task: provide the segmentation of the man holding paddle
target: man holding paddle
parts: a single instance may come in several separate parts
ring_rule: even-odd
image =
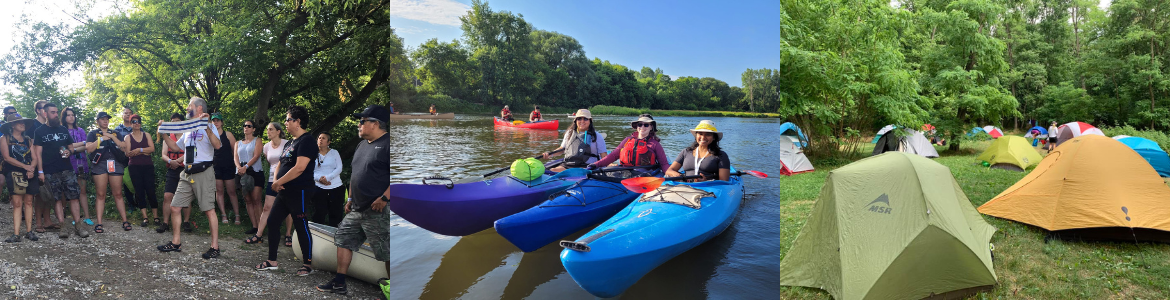
[[[391,141],[387,134],[387,121],[390,113],[381,105],[371,105],[362,112],[352,116],[359,119],[358,134],[361,140],[353,156],[351,182],[349,194],[351,198],[345,204],[346,216],[338,226],[335,237],[337,247],[337,274],[334,279],[317,286],[317,290],[340,294],[347,294],[345,279],[352,259],[353,251],[359,250],[364,242],[368,239],[377,260],[385,262],[386,273],[390,274],[390,245],[389,241],[390,215],[387,205],[391,175],[390,156]]]

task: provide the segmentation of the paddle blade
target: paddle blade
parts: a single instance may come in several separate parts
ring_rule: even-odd
[[[628,190],[638,193],[645,193],[656,189],[664,182],[664,178],[654,177],[638,177],[634,178],[626,179],[621,182]]]
[[[759,178],[767,178],[768,176],[767,174],[759,171],[751,170],[747,170],[742,172],[744,173],[744,174]]]

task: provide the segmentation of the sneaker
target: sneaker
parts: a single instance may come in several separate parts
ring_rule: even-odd
[[[180,252],[182,251],[181,247],[181,243],[180,245],[173,244],[173,243],[168,241],[168,243],[167,244],[158,246],[157,249],[161,252]]]
[[[387,299],[391,299],[390,296],[390,284],[388,280],[388,278],[382,278],[377,281],[380,288],[386,298]]]
[[[28,231],[25,236],[25,239],[27,239],[31,241],[38,241],[39,239],[39,237],[32,231]]]
[[[155,231],[157,232],[155,233],[163,233],[167,231],[169,226],[166,224],[162,224],[157,227]]]
[[[84,219],[84,221],[87,225],[92,226],[94,225],[94,221],[93,223],[92,219],[86,218],[88,219]]]
[[[348,294],[347,288],[345,284],[339,284],[332,280],[328,281],[328,282],[321,284],[316,287],[319,291],[334,293],[344,295]]]
[[[88,238],[89,234],[88,230],[83,230],[82,228],[82,224],[78,223],[74,225],[74,230],[77,235],[83,238]]]
[[[69,237],[69,231],[67,230],[61,229],[60,231],[59,229],[58,235],[60,239],[65,239]]]
[[[181,228],[183,232],[189,233],[193,231],[194,229],[194,227],[193,222],[184,222],[181,224]]]
[[[9,243],[21,242],[21,238],[19,235],[15,235],[15,234],[13,235],[4,241],[4,242]]]
[[[202,255],[203,260],[204,259],[208,259],[215,258],[219,257],[220,253],[221,252],[217,249],[213,248],[209,248],[209,250]]]

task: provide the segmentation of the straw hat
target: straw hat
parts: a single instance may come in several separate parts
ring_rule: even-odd
[[[695,128],[689,131],[693,134],[695,134],[698,132],[708,132],[715,133],[717,137],[717,141],[722,139],[723,133],[718,131],[713,121],[707,120],[701,120],[699,124]]]
[[[30,128],[32,121],[35,119],[27,118],[23,118],[17,120],[9,121],[0,126],[0,132],[6,134],[10,134],[12,130],[14,125],[22,123],[25,124],[26,132],[32,128]]]
[[[576,117],[583,117],[592,120],[591,112],[587,109],[580,109],[573,115]]]

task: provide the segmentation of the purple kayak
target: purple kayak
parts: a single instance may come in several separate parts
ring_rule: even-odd
[[[440,184],[435,184],[433,179],[424,180],[424,184],[392,184],[389,188],[389,208],[404,219],[422,228],[438,234],[453,236],[466,236],[492,227],[496,220],[525,210],[546,201],[550,195],[564,190],[586,177],[590,172],[584,169],[576,168],[563,171],[554,175],[544,175],[532,181],[523,181],[511,176],[469,183],[454,184],[444,178]]]

